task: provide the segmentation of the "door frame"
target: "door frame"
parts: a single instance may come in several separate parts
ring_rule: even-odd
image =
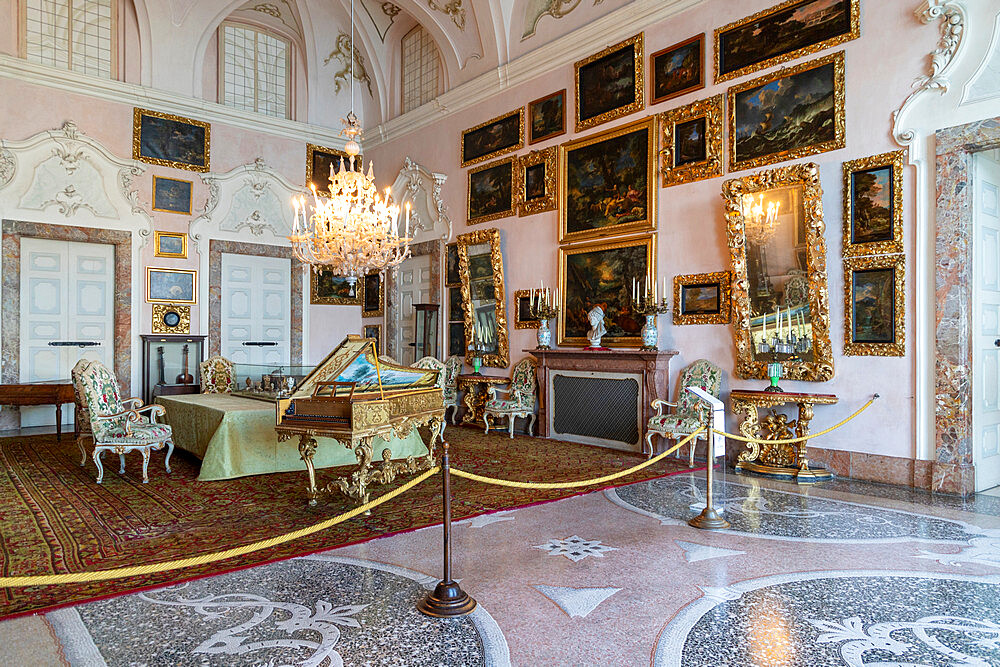
[[[402,317],[396,292],[396,283],[398,279],[398,266],[385,273],[386,282],[385,291],[385,330],[383,334],[383,345],[387,348],[384,353],[396,359],[400,359],[403,355],[401,350],[395,350],[395,339]],[[444,254],[445,242],[439,239],[436,239],[410,245],[410,256],[431,255],[430,267],[431,299],[432,303],[442,304],[442,265]],[[438,334],[441,341],[441,322],[439,317],[438,325],[439,329]]]
[[[231,254],[284,258],[291,259],[290,278],[290,365],[302,365],[303,341],[305,334],[303,323],[303,273],[306,265],[294,257],[290,247],[211,239],[209,245],[208,312],[209,316],[208,335],[208,356],[215,356],[221,354],[221,303],[222,255],[226,253]]]
[[[0,356],[2,363],[0,383],[18,383],[20,379],[20,312],[21,238],[28,237],[51,240],[114,245],[114,269],[116,297],[114,303],[115,344],[113,370],[119,387],[131,389],[132,345],[132,232],[88,227],[11,220],[3,219],[2,224],[2,282],[0,290],[3,305],[2,310],[3,326],[0,332]],[[0,430],[20,428],[20,408],[7,406],[0,414]]]

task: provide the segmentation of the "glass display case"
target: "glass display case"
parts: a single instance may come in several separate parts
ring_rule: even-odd
[[[251,364],[235,363],[234,368],[235,378],[233,395],[269,401],[288,397],[300,381],[313,370],[314,366],[270,364]]]
[[[161,334],[151,335],[141,335],[142,345],[142,400],[148,404],[157,396],[196,393],[200,392],[199,365],[204,358],[204,348],[205,336]]]
[[[412,344],[414,348],[414,356],[413,363],[426,356],[438,358],[438,330],[439,304],[414,304],[415,319],[414,336],[415,340]]]

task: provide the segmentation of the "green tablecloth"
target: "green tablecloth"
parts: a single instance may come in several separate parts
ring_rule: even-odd
[[[158,397],[154,400],[166,409],[165,421],[172,426],[174,446],[192,453],[202,460],[198,481],[224,480],[247,475],[307,470],[298,453],[298,439],[278,443],[275,431],[275,404],[224,394],[192,394]],[[334,440],[318,437],[314,463],[316,468],[356,464],[357,460],[352,450]],[[406,439],[395,439],[388,445],[395,458],[427,454],[427,448],[415,428]],[[372,450],[380,453],[386,445],[386,441],[377,437]]]

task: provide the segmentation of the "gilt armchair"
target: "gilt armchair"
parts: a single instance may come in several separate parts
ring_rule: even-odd
[[[119,455],[120,465],[119,474],[124,474],[125,454],[134,451],[141,451],[143,458],[143,483],[148,483],[148,464],[151,452],[166,448],[165,468],[167,473],[171,472],[169,461],[173,451],[172,433],[170,425],[156,423],[156,416],[166,413],[162,405],[143,405],[140,398],[121,399],[117,383],[113,375],[102,363],[96,361],[89,364],[80,374],[79,379],[86,402],[94,444],[92,458],[98,470],[97,483],[101,483],[103,479],[101,456],[106,450]]]
[[[446,368],[446,364],[432,356],[425,356],[415,362],[411,367],[438,371],[438,377],[437,386],[442,389],[442,393],[445,394]],[[441,432],[442,438],[443,436],[445,425],[443,422]],[[444,413],[447,414],[447,407]]]
[[[650,458],[654,453],[653,437],[657,435],[668,440],[675,440],[691,434],[704,424],[707,407],[693,394],[684,388],[689,387],[700,387],[713,396],[720,397],[723,372],[719,367],[704,359],[699,359],[684,369],[678,379],[678,401],[674,403],[661,399],[652,400],[651,406],[655,411],[655,415],[648,420],[646,438]],[[702,433],[691,441],[689,452],[689,468],[694,466],[695,447],[698,440],[708,440],[708,433]],[[664,412],[664,407],[674,407],[674,412],[668,413]]]
[[[201,393],[231,393],[235,387],[235,371],[234,364],[229,360],[219,355],[215,355],[200,363],[199,369],[201,388]]]
[[[488,397],[484,410],[485,433],[488,433],[491,427],[490,418],[506,418],[508,422],[509,437],[513,438],[515,417],[529,418],[528,434],[532,436],[532,430],[535,420],[536,386],[536,361],[532,358],[526,358],[515,364],[508,390],[498,389],[491,384],[488,389]],[[506,393],[509,398],[503,399],[496,397],[497,392]]]

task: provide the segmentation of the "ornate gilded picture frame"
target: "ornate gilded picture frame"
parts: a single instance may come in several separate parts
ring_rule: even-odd
[[[190,334],[190,305],[152,303],[151,334]]]
[[[650,85],[650,106],[704,88],[705,84],[704,47],[705,35],[703,33],[666,48],[650,55],[649,73]]]
[[[459,287],[461,283],[459,268],[459,263],[457,242],[446,244],[445,261],[445,287]]]
[[[736,375],[741,378],[766,378],[770,354],[761,344],[772,343],[781,322],[782,342],[802,343],[796,350],[796,359],[783,361],[783,377],[791,380],[826,381],[834,377],[834,364],[830,333],[830,320],[824,219],[818,164],[804,163],[774,168],[723,182],[723,189],[728,241],[732,264],[732,325],[736,348]],[[801,253],[794,240],[797,227],[802,227],[805,240]]]
[[[515,329],[538,329],[540,325],[540,320],[531,315],[531,290],[516,290],[514,293],[513,309],[515,314]]]
[[[348,165],[346,159],[348,155],[345,151],[307,143],[306,150],[306,185],[314,184],[319,195],[330,197],[330,170],[339,171],[341,159],[345,160],[345,169]],[[363,170],[363,155],[357,155],[355,163],[355,170],[359,171]]]
[[[376,343],[377,349],[380,354],[383,352],[382,345],[382,324],[363,324],[363,334],[364,338],[374,339]]]
[[[633,312],[629,291],[634,278],[643,285],[647,279],[655,283],[656,237],[652,233],[611,242],[599,242],[559,248],[559,265],[560,311],[558,317],[558,345],[583,347],[589,344],[587,333],[590,327],[587,313],[596,306],[601,306],[605,314],[604,323],[607,330],[601,344],[610,347],[638,347],[642,344],[640,332],[646,318]]]
[[[189,215],[192,213],[192,195],[193,181],[162,177],[153,175],[153,202],[152,207],[154,211],[166,212]]]
[[[384,310],[384,282],[380,273],[372,273],[364,276],[363,280],[359,280],[362,284],[362,317],[366,318],[371,317],[379,317],[383,316]]]
[[[556,209],[558,184],[557,178],[558,162],[558,146],[552,146],[545,149],[532,152],[517,159],[514,180],[516,190],[515,199],[518,203],[518,215],[522,217]]]
[[[656,150],[655,117],[649,117],[642,120],[560,145],[560,243],[652,230],[655,225],[657,186],[655,179]]]
[[[528,104],[528,144],[534,144],[564,134],[566,130],[566,88],[559,91],[533,101]]]
[[[513,156],[473,168],[468,173],[467,204],[467,224],[471,225],[483,223],[513,215],[517,204],[514,183],[514,165],[516,158]]]
[[[146,266],[146,303],[197,304],[197,270],[192,270],[152,267]]]
[[[710,273],[678,275],[674,277],[673,324],[678,325],[705,324],[726,324],[730,323],[731,297],[731,272],[726,271]]]
[[[901,254],[877,256],[853,257],[844,259],[845,309],[845,339],[844,354],[850,356],[905,356],[905,256]]]
[[[727,81],[805,56],[860,37],[860,0],[788,0],[714,30],[714,67],[716,83]]]
[[[843,253],[845,257],[903,252],[903,212],[902,173],[905,149],[848,161],[843,164]]]
[[[310,305],[347,305],[362,306],[363,281],[359,280],[352,286],[345,277],[335,276],[330,270],[310,266]]]
[[[475,230],[457,237],[462,284],[461,288],[465,319],[464,323],[465,341],[481,340],[486,348],[481,358],[485,366],[504,368],[509,367],[509,353],[503,259],[502,255],[500,230],[496,228]],[[472,364],[471,353],[466,349],[466,362]]]
[[[846,144],[844,52],[840,52],[792,67],[780,70],[727,89],[729,172],[753,168],[843,148]],[[806,96],[814,100],[810,105],[801,103]]]
[[[170,232],[154,231],[154,256],[159,257],[183,259],[187,258],[187,234],[179,232]]]
[[[575,131],[579,132],[606,122],[631,114],[644,108],[643,55],[643,33],[639,33],[575,63]]]
[[[148,163],[198,172],[206,172],[210,170],[210,123],[164,113],[134,107],[132,159]]]
[[[524,133],[525,119],[523,106],[515,110],[501,115],[468,129],[462,132],[460,150],[462,167],[481,162],[521,149],[524,145]]]
[[[698,181],[723,175],[723,148],[724,96],[720,94],[715,96],[664,112],[659,115],[660,139],[660,161],[661,185],[665,187]]]

